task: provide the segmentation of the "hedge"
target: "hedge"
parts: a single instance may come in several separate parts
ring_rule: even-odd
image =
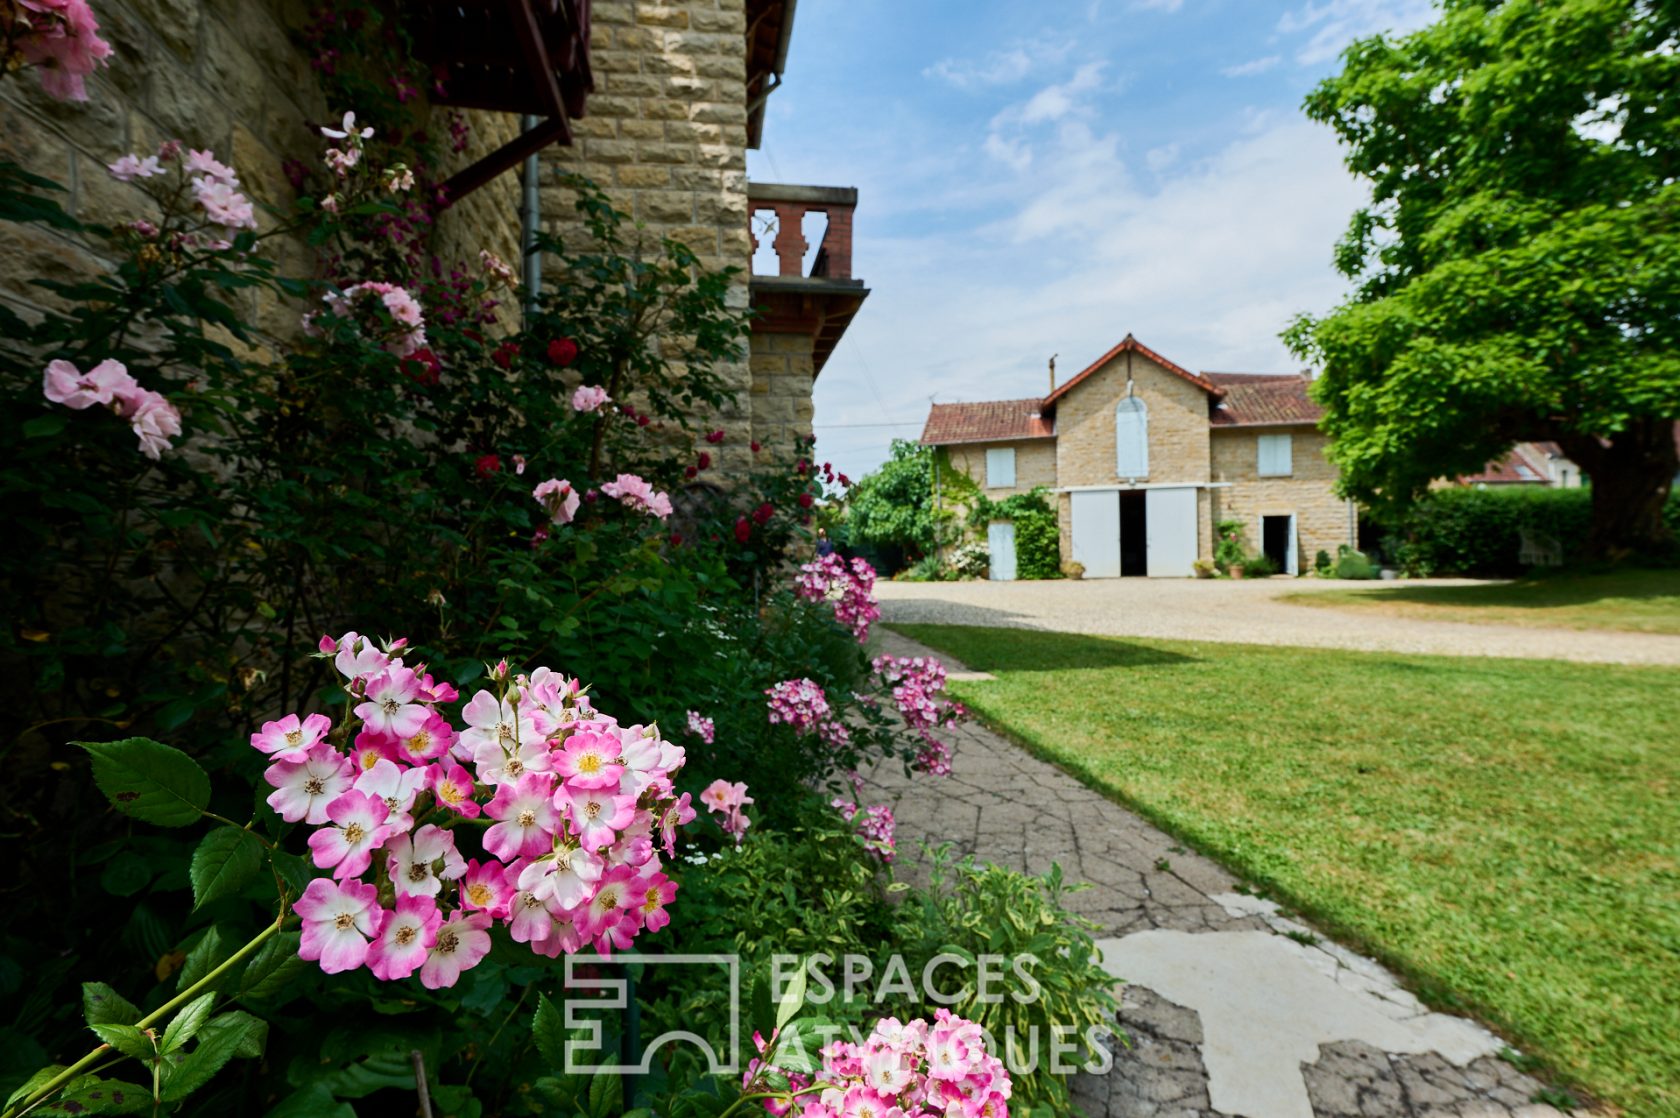
[[[1433,491],[1419,501],[1403,516],[1389,548],[1402,570],[1410,576],[1446,576],[1502,577],[1520,574],[1524,569],[1519,561],[1522,531],[1548,537],[1562,545],[1565,563],[1578,558],[1591,524],[1591,489],[1513,488],[1454,488]],[[1664,516],[1671,528],[1680,531],[1680,495],[1671,495]]]

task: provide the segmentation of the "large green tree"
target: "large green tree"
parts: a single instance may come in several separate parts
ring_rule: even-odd
[[[1589,477],[1593,488],[1592,554],[1610,558],[1674,547],[1660,514],[1677,469],[1674,423],[1680,416],[1680,59],[1680,4],[1673,0],[1444,0],[1436,23],[1403,38],[1372,37],[1349,46],[1341,73],[1321,83],[1306,100],[1307,115],[1334,128],[1347,148],[1347,165],[1371,185],[1371,203],[1356,213],[1334,259],[1356,287],[1341,306],[1321,320],[1303,316],[1284,335],[1291,348],[1323,369],[1315,387],[1345,494],[1379,506],[1407,502],[1435,478],[1475,471],[1519,440],[1555,440]]]
[[[933,473],[935,449],[909,440],[894,439],[888,460],[853,486],[846,497],[845,534],[853,544],[898,548],[912,561],[933,550],[936,543],[936,517]]]

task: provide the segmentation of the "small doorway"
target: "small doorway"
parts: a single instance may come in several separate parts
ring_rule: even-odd
[[[1262,537],[1262,551],[1278,572],[1293,575],[1297,574],[1295,516],[1291,515],[1270,515],[1261,517]]]
[[[1119,492],[1120,542],[1120,576],[1125,577],[1142,577],[1148,574],[1147,490],[1123,490]]]
[[[998,581],[1012,581],[1016,579],[1016,558],[1014,524],[1008,521],[994,521],[988,525],[988,539],[990,563],[990,579]]]

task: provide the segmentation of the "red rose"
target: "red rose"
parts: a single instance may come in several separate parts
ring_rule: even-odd
[[[704,470],[710,468],[712,460],[709,454],[705,452],[700,452],[697,459],[697,466],[699,470]]]
[[[761,449],[761,444],[755,440],[750,443],[750,449],[753,454],[758,454]]]
[[[725,433],[722,429],[709,432],[705,437],[708,443],[718,444],[724,441]]]
[[[550,341],[547,351],[547,356],[552,363],[561,367],[568,367],[576,358],[579,351],[577,343],[572,338],[561,338]]]
[[[403,373],[416,383],[424,387],[436,386],[439,382],[441,365],[435,354],[428,348],[421,348],[400,362]]]
[[[505,370],[509,369],[514,359],[520,352],[519,346],[513,342],[504,342],[492,352],[492,361],[501,368]]]
[[[487,454],[477,458],[475,462],[475,473],[481,478],[488,479],[498,472],[501,467],[499,456],[492,454]]]
[[[851,487],[851,481],[843,472],[838,474],[838,482],[843,487]]]
[[[801,459],[796,463],[796,473],[802,477],[810,470],[810,465],[808,461]]]
[[[691,465],[685,468],[685,478],[692,479],[697,476],[698,470],[695,466]]]
[[[683,538],[680,532],[672,532],[669,537],[670,544],[674,547],[681,546]]]
[[[647,427],[651,421],[650,417],[645,414],[637,414],[636,419],[637,425],[641,427]]]
[[[734,528],[735,537],[739,543],[744,544],[748,542],[752,529],[747,517],[743,516],[738,518]]]
[[[807,492],[803,492],[798,495],[798,502],[801,508],[809,509],[813,503],[813,498],[811,494]]]
[[[758,507],[752,514],[753,520],[762,526],[768,522],[774,514],[774,507],[770,502],[765,502]]]

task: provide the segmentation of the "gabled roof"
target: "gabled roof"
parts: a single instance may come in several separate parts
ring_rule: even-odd
[[[1138,353],[1192,384],[1215,396],[1223,395],[1223,390],[1208,380],[1178,365],[1140,343],[1132,334],[1128,333],[1122,341],[1052,392],[1042,402],[1047,409],[1077,385],[1118,356],[1128,351]]]
[[[1551,479],[1543,453],[1534,443],[1518,443],[1500,460],[1488,463],[1482,471],[1473,475],[1463,475],[1457,479],[1460,484],[1474,485],[1529,484],[1550,485]]]
[[[969,403],[933,404],[921,438],[921,444],[934,446],[966,443],[1054,437],[1053,424],[1040,414],[1044,403],[1039,397],[1013,400]]]
[[[1278,375],[1246,373],[1204,373],[1204,377],[1223,391],[1223,398],[1210,404],[1210,426],[1224,427],[1316,424],[1322,416],[1322,410],[1308,395],[1309,380],[1301,374]]]

